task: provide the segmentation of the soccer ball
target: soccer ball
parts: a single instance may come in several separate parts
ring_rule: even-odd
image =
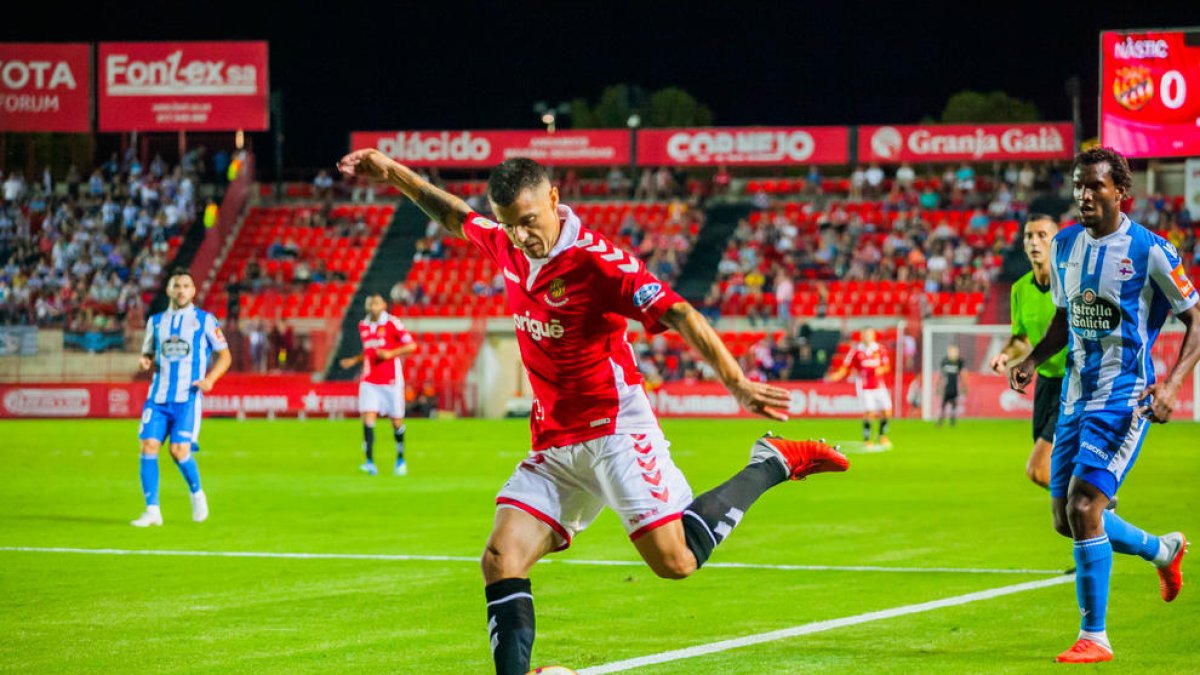
[[[576,671],[563,666],[553,665],[551,666],[545,666],[536,668],[528,672],[526,675],[576,675]]]

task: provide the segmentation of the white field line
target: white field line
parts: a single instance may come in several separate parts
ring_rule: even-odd
[[[279,552],[242,551],[209,551],[89,548],[0,546],[0,552],[47,553],[126,556],[161,556],[324,560],[422,561],[479,563],[479,556],[381,554]],[[706,564],[705,568],[775,570],[784,571],[824,571],[847,572],[991,574],[1062,575],[1062,570],[928,567],[847,566],[769,564],[719,562]],[[608,560],[544,559],[539,564],[555,563],[572,565],[599,566],[639,567],[646,565],[642,561]]]
[[[962,605],[1037,589],[1074,582],[1074,575],[1065,575],[1047,579],[1000,587],[938,600],[903,606],[841,618],[809,623],[779,630],[731,639],[619,661],[579,670],[577,675],[600,675],[625,671],[645,666],[687,659],[743,647],[786,639],[840,628]]]

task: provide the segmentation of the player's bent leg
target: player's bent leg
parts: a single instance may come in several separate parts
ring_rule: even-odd
[[[555,548],[556,536],[549,526],[524,511],[511,508],[499,508],[496,513],[493,530],[485,547],[481,562],[485,585],[489,638],[497,675],[522,675],[529,670],[532,647],[535,636],[535,620],[532,591],[527,572],[537,561]]]
[[[697,497],[683,512],[682,524],[687,545],[694,555],[697,567],[703,566],[716,546],[723,542],[740,522],[749,508],[766,490],[787,480],[802,480],[812,474],[831,471],[838,472],[848,470],[848,459],[836,449],[818,441],[791,441],[767,434],[752,446],[750,463],[723,484]]]
[[[674,520],[645,533],[633,542],[639,553],[655,574],[663,579],[682,579],[688,577],[699,568],[696,556],[689,547],[686,539],[683,525],[680,520]]]
[[[1034,483],[1043,488],[1048,489],[1050,478],[1050,461],[1053,450],[1053,443],[1044,439],[1039,438],[1035,442],[1027,463],[1026,472],[1027,477]]]

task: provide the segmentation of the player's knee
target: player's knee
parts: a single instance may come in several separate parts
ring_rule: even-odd
[[[1070,525],[1065,515],[1066,514],[1055,514],[1053,523],[1055,531],[1062,536],[1068,538],[1072,538],[1072,533]]]
[[[676,580],[687,578],[698,569],[694,555],[687,549],[683,551],[664,555],[658,559],[650,562],[650,567],[659,578]]]
[[[481,569],[486,583],[492,583],[502,579],[520,577],[527,575],[530,566],[524,556],[517,555],[501,546],[488,542],[481,557]]]
[[[1076,529],[1099,518],[1098,504],[1093,500],[1085,495],[1073,495],[1068,500],[1066,507],[1066,515],[1071,525]]]
[[[190,444],[173,444],[170,445],[169,451],[174,460],[180,461],[184,460],[188,455],[190,451]]]
[[[143,455],[152,456],[157,456],[160,448],[160,442],[153,440],[142,440],[140,450]]]

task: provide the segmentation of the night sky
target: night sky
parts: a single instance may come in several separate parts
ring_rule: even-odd
[[[1099,29],[1200,26],[1200,2],[1151,0],[1116,3],[1017,2],[863,3],[834,0],[823,2],[508,2],[504,3],[402,2],[279,2],[268,8],[249,3],[100,3],[67,13],[57,1],[23,7],[0,26],[0,41],[93,41],[112,40],[267,39],[270,43],[270,86],[285,93],[286,166],[295,167],[330,165],[345,149],[351,129],[537,128],[533,101],[594,100],[606,84],[639,84],[648,91],[671,85],[684,87],[713,110],[717,125],[910,123],[939,115],[949,95],[962,89],[1001,90],[1036,103],[1047,120],[1069,120],[1071,109],[1063,84],[1075,74],[1083,81],[1085,135],[1094,135]]]

